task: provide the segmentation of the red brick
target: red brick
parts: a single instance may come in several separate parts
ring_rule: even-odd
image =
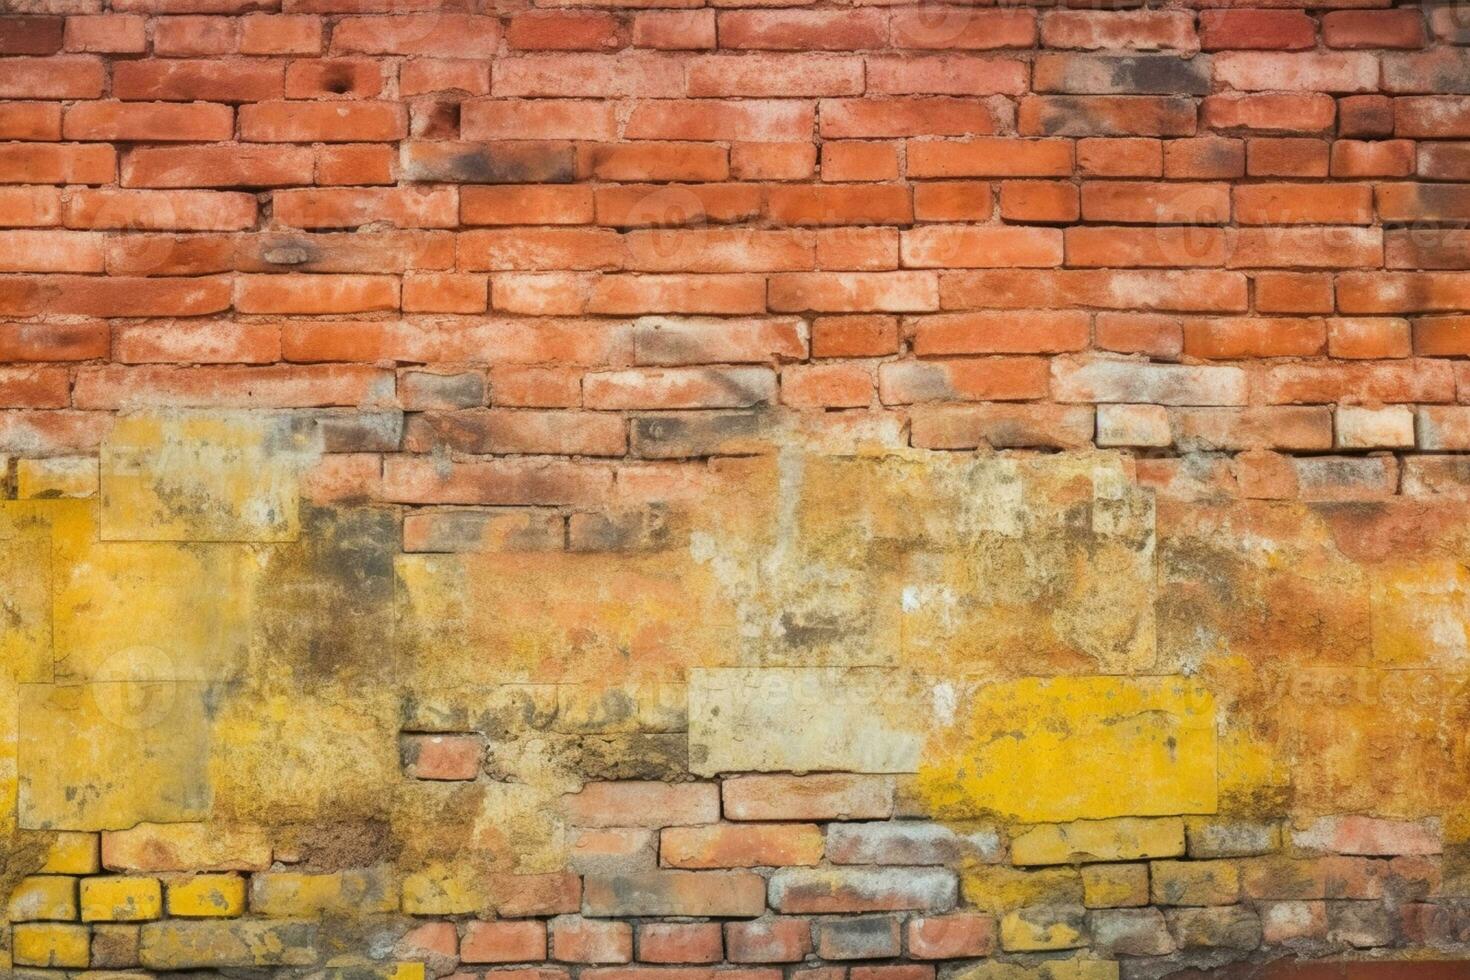
[[[981,56],[940,54],[920,56],[869,56],[867,60],[867,92],[886,95],[946,95],[963,96],[990,95],[1019,95],[1027,90],[1027,64],[1019,60]]]
[[[715,922],[699,923],[665,923],[651,922],[640,925],[638,932],[638,959],[645,962],[669,964],[702,963],[719,963],[724,957],[720,923]]]
[[[1081,213],[1084,220],[1147,224],[1224,224],[1230,217],[1230,188],[1223,183],[1165,183],[1094,181],[1083,184],[1081,190]]]
[[[70,403],[70,384],[67,369],[59,367],[0,367],[0,407],[38,409],[67,407]]]
[[[795,312],[806,311],[838,313],[853,312],[921,312],[938,309],[938,288],[933,273],[919,272],[857,273],[788,273],[771,276],[769,283],[769,307],[776,312]]]
[[[907,923],[907,939],[910,956],[922,959],[954,959],[987,956],[994,951],[996,936],[996,922],[988,915],[962,914],[916,918]]]
[[[484,743],[479,735],[445,735],[411,734],[402,736],[401,749],[403,755],[405,772],[412,778],[441,781],[472,781],[478,776],[484,752]],[[485,942],[491,937],[476,935],[477,939],[489,946],[502,948],[514,944],[509,942]],[[544,937],[541,950],[544,956]]]
[[[51,16],[0,16],[0,55],[50,55],[62,50],[65,18]]]
[[[898,352],[898,334],[896,317],[854,315],[856,316],[825,316],[813,318],[811,329],[811,353],[814,358],[879,356]]]
[[[595,192],[595,210],[597,224],[628,228],[654,228],[671,235],[680,226],[700,227],[709,224],[724,224],[748,221],[760,217],[764,201],[760,188],[753,185],[732,183],[670,186],[662,185],[632,184],[598,187]],[[672,256],[672,249],[658,249]]]
[[[323,314],[396,310],[399,305],[399,283],[395,277],[368,275],[316,275],[285,274],[242,276],[237,280],[235,306],[242,313],[293,314]]]
[[[776,395],[775,375],[768,369],[759,367],[693,367],[637,370],[587,374],[583,384],[585,404],[590,408],[611,409],[655,409],[746,407],[774,402]]]
[[[434,460],[415,457],[389,456],[384,461],[382,494],[385,501],[402,503],[506,505],[521,504],[590,504],[603,499],[612,484],[612,471],[602,466],[559,460],[535,460],[503,459],[456,463],[446,468]],[[538,896],[524,890],[514,893],[523,904]],[[551,911],[571,911],[577,907],[574,899],[567,909],[559,906]]]
[[[273,198],[274,219],[278,225],[306,228],[353,228],[369,224],[384,223],[401,228],[452,228],[458,225],[458,195],[454,188],[426,188],[407,187],[383,189],[319,189],[278,191]]]
[[[1395,140],[1364,142],[1348,140],[1336,140],[1332,146],[1330,169],[1333,178],[1406,177],[1413,173],[1415,166],[1415,144],[1406,140]]]
[[[714,823],[720,816],[719,789],[715,784],[675,784],[630,781],[589,783],[578,793],[564,797],[563,802],[570,823],[575,826],[597,827],[638,826],[655,827]]]
[[[589,964],[614,964],[631,962],[633,947],[633,929],[628,922],[602,921],[574,916],[563,916],[551,921],[552,958],[558,961]]]
[[[110,332],[106,322],[95,320],[75,323],[0,323],[0,360],[11,362],[79,361],[107,358],[110,348]]]
[[[1216,55],[1213,64],[1215,81],[1241,91],[1315,91],[1339,93],[1374,92],[1379,84],[1379,64],[1376,55],[1356,52],[1229,52]]]
[[[813,949],[810,923],[805,919],[778,917],[750,922],[727,923],[725,927],[725,941],[728,961],[735,963],[768,963],[801,962]]]
[[[506,231],[498,229],[475,230],[461,233],[458,238],[459,268],[472,271],[531,270],[574,270],[612,268],[622,264],[625,244],[616,233],[605,229],[547,228],[543,229]]]
[[[1183,351],[1182,324],[1178,317],[1150,314],[1116,313],[1098,313],[1094,328],[1094,342],[1098,348],[1123,353],[1141,353],[1160,360],[1175,360]]]
[[[1334,295],[1332,278],[1326,275],[1303,273],[1263,273],[1255,277],[1256,301],[1261,312],[1282,313],[1310,313],[1331,312],[1334,308]]]
[[[280,327],[276,324],[181,320],[117,325],[113,333],[113,358],[119,362],[132,363],[271,364],[281,359]]]
[[[1078,175],[1088,177],[1160,177],[1163,173],[1163,156],[1164,144],[1158,140],[1143,138],[1087,138],[1079,141],[1076,149]]]
[[[811,106],[782,100],[750,100],[735,102],[708,100],[659,100],[636,103],[625,125],[624,136],[629,139],[653,139],[706,141],[729,140],[781,141],[810,138],[815,114]]]
[[[1174,179],[1215,180],[1242,177],[1245,172],[1245,144],[1243,140],[1215,137],[1211,136],[1164,142],[1164,176]]]
[[[1197,50],[1200,42],[1196,35],[1193,15],[1185,11],[1142,11],[1068,10],[1043,12],[1041,23],[1041,44],[1048,48],[1095,50]]]
[[[890,25],[892,47],[898,48],[947,50],[983,50],[1003,48],[1030,48],[1037,40],[1036,13],[1026,9],[969,9],[961,16],[936,16],[936,11],[919,8],[900,8],[895,10]],[[1143,24],[1134,24],[1135,31],[1146,30]]]
[[[1229,93],[1210,96],[1203,100],[1201,108],[1201,124],[1208,129],[1224,132],[1321,133],[1331,129],[1336,117],[1336,104],[1330,96],[1321,93],[1301,94],[1250,94]]]
[[[620,456],[626,453],[627,439],[623,421],[616,416],[592,413],[474,408],[446,413],[422,413],[411,418],[405,431],[404,446],[410,452],[432,452],[446,448],[475,455],[538,454],[594,456]]]
[[[78,408],[117,409],[200,406],[219,407],[264,408],[383,405],[392,395],[392,373],[362,365],[181,367],[172,365],[144,365],[133,367],[111,366],[79,368],[73,391],[73,404]]]
[[[314,156],[308,148],[227,144],[216,146],[164,147],[137,147],[129,150],[123,159],[121,184],[128,187],[172,188],[249,186],[268,187],[311,183],[314,167]]]
[[[629,275],[607,274],[595,280],[588,304],[589,313],[617,315],[642,314],[739,314],[762,313],[766,307],[766,283],[757,275]]]
[[[1222,318],[1218,319],[1188,319],[1183,322],[1184,354],[1204,359],[1231,359],[1291,356],[1310,357],[1319,355],[1325,351],[1327,333],[1325,325],[1321,320],[1297,319]]]
[[[993,208],[991,187],[988,183],[965,181],[922,182],[913,187],[915,216],[918,221],[977,221],[990,218]]]
[[[430,14],[409,13],[388,17],[365,16],[341,18],[332,31],[332,52],[337,53],[353,53],[383,55],[427,55],[466,58],[493,56],[496,52],[500,35],[500,24],[498,18],[441,11]]]
[[[405,312],[481,313],[488,309],[488,280],[484,275],[443,273],[420,273],[405,275],[402,281],[402,307]]]
[[[239,22],[232,18],[223,16],[172,16],[156,18],[154,22],[154,54],[172,57],[217,56],[232,53],[237,47]]]
[[[917,447],[934,449],[1015,448],[1084,448],[1092,445],[1094,426],[1093,411],[1090,406],[994,403],[990,404],[945,404],[916,407],[910,410],[912,444]]]
[[[820,861],[823,850],[823,834],[815,824],[715,824],[703,827],[673,827],[662,830],[659,850],[661,863],[672,867],[697,868],[768,867],[795,865],[814,865]]]
[[[1236,186],[1233,191],[1236,222],[1247,225],[1293,224],[1371,224],[1373,220],[1372,188],[1365,184],[1333,184],[1305,185],[1298,183],[1271,183]]]
[[[1060,265],[1063,257],[1063,236],[1059,229],[929,225],[905,231],[901,236],[902,263],[909,268],[1038,267]]]
[[[771,220],[777,224],[802,226],[823,225],[909,224],[913,220],[911,196],[907,187],[892,185],[871,187],[860,185],[774,185],[767,190],[767,206]]]
[[[1408,357],[1413,353],[1409,321],[1393,318],[1335,318],[1327,321],[1329,355],[1336,358],[1368,360]]]
[[[321,53],[323,44],[323,19],[313,15],[291,14],[282,15],[258,13],[245,15],[240,21],[239,53],[249,55],[316,55]]]
[[[163,191],[90,189],[72,191],[67,201],[64,220],[68,227],[105,229],[223,231],[253,228],[256,220],[256,200],[252,194],[203,190]]]
[[[884,404],[908,404],[938,401],[994,401],[1023,400],[1045,397],[1047,390],[1047,372],[1045,360],[1039,358],[1011,357],[934,361],[904,361],[883,363],[879,369],[879,397]]]
[[[946,309],[1017,309],[1085,306],[1144,311],[1243,311],[1247,304],[1247,279],[1241,274],[1208,270],[1010,270],[956,271],[945,274],[940,283],[942,307]]]
[[[240,107],[240,139],[253,142],[348,142],[403,139],[407,134],[406,114],[403,106],[388,102],[328,103],[311,104],[280,102],[261,102]]]
[[[736,49],[811,50],[833,50],[848,51],[886,47],[888,39],[888,20],[883,11],[859,8],[849,11],[761,10],[722,11],[718,13],[718,32],[720,47]]]
[[[1020,312],[983,312],[955,313],[909,318],[906,325],[913,352],[920,357],[967,354],[1014,353],[1056,353],[1085,349],[1090,340],[1090,318],[1084,311],[1024,311]]]
[[[0,106],[0,140],[20,140],[55,141],[61,139],[61,106],[53,103],[40,103],[12,102]]]
[[[227,277],[175,280],[111,276],[107,277],[59,276],[0,277],[0,315],[73,314],[83,316],[130,317],[202,315],[221,312],[231,307],[231,283]]]
[[[102,59],[92,56],[78,55],[43,58],[17,57],[0,60],[0,99],[95,99],[102,95],[106,83]]]
[[[1065,140],[1020,140],[1005,138],[981,138],[967,141],[939,141],[923,140],[909,141],[907,149],[909,177],[921,178],[978,176],[982,177],[1069,176],[1072,170],[1072,143]]]
[[[146,20],[143,16],[124,14],[92,14],[67,18],[65,34],[65,49],[72,52],[141,54],[147,49]]]
[[[1347,96],[1338,101],[1338,136],[1343,137],[1384,137],[1394,135],[1394,101],[1386,96],[1374,95]]]
[[[1305,12],[1294,10],[1246,9],[1202,10],[1199,16],[1199,35],[1202,48],[1207,51],[1234,49],[1299,50],[1315,46],[1316,30],[1314,21]]]
[[[859,138],[925,136],[975,136],[990,135],[999,131],[1001,124],[995,108],[987,102],[971,99],[942,96],[906,96],[856,99],[828,99],[820,103],[820,133],[825,138]]]
[[[1327,177],[1329,172],[1329,145],[1326,141],[1302,138],[1262,139],[1247,140],[1247,175],[1254,177]]]
[[[1080,214],[1079,193],[1075,184],[1059,181],[1006,181],[1001,184],[999,198],[1001,216],[1005,221],[1022,222],[1044,222],[1059,223],[1077,220]]]
[[[393,182],[392,169],[394,156],[390,147],[377,145],[338,145],[318,148],[316,152],[316,183],[323,185],[344,185],[387,184]]]
[[[209,104],[174,105],[167,103],[133,103],[101,101],[78,103],[66,108],[63,118],[63,137],[68,140],[97,141],[213,142],[231,139],[234,131],[234,112],[228,106]]]
[[[1384,259],[1383,233],[1381,229],[1334,226],[1317,227],[1290,227],[1244,228],[1235,230],[1230,234],[1226,266],[1233,268],[1332,268],[1381,267]]]
[[[1347,49],[1421,48],[1426,42],[1424,15],[1419,9],[1407,8],[1399,10],[1335,10],[1323,14],[1322,21],[1323,40],[1328,47]]]
[[[821,176],[824,181],[877,181],[896,180],[899,175],[899,159],[896,145],[891,143],[871,142],[849,140],[827,143],[822,148]]]
[[[591,177],[616,181],[723,181],[730,173],[726,150],[722,147],[696,142],[672,143],[666,141],[628,144],[585,144],[579,148],[579,170]],[[675,196],[699,198],[709,192],[709,188],[687,188],[667,189]],[[743,188],[722,188],[722,192],[740,191],[742,197],[748,197],[748,192],[757,192],[757,187]],[[659,188],[645,188],[641,193],[646,197],[659,193]],[[659,204],[666,208],[670,202],[671,194],[664,194]],[[604,196],[620,188],[597,188]],[[758,211],[760,205],[758,200],[751,206]]]
[[[292,61],[287,68],[284,83],[285,97],[289,99],[371,99],[380,95],[383,88],[383,68],[379,63],[369,59],[333,58]]]
[[[466,925],[459,949],[460,959],[467,963],[502,963],[535,962],[545,960],[547,952],[546,924],[538,921],[471,921]]]
[[[571,407],[580,405],[582,371],[575,368],[502,366],[491,368],[490,379],[492,404],[523,407]]]
[[[872,368],[861,364],[843,364],[830,363],[813,365],[791,365],[782,370],[780,402],[796,408],[853,408],[866,407],[873,404],[875,389]]]
[[[691,50],[710,49],[716,47],[716,12],[707,10],[648,10],[636,12],[632,20],[632,42],[634,46],[668,50]]]
[[[0,187],[0,227],[39,227],[54,226],[61,223],[61,195],[57,189],[48,187]]]
[[[1226,233],[1221,229],[1201,226],[1161,226],[1152,228],[1088,226],[1066,228],[1066,265],[1070,267],[1206,267],[1224,265],[1227,253]]]
[[[473,96],[488,94],[490,87],[489,67],[484,61],[416,58],[402,63],[399,69],[399,91],[401,95],[412,96],[454,90]],[[464,104],[461,104],[461,129],[463,125]]]
[[[283,90],[283,69],[279,64],[205,60],[150,60],[116,63],[113,75],[113,95],[120,100],[195,102],[253,102],[281,98]]]
[[[530,50],[607,51],[623,46],[619,21],[611,14],[594,11],[537,11],[517,14],[511,18],[506,35],[507,46],[513,49]]]

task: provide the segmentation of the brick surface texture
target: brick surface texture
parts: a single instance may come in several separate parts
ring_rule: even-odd
[[[1055,980],[1470,978],[1470,7],[1385,0],[1015,3],[792,0],[0,0],[0,899],[0,975],[17,980]]]

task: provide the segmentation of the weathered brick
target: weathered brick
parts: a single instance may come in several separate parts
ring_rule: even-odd
[[[900,924],[897,918],[882,916],[859,916],[849,918],[827,919],[818,922],[816,928],[818,954],[824,959],[837,961],[888,958],[899,956],[900,951]]]
[[[761,915],[765,907],[766,880],[751,872],[662,870],[654,872],[620,875],[589,875],[585,880],[584,913],[596,917],[673,916],[752,918]]]
[[[803,918],[774,917],[745,922],[727,923],[724,928],[727,958],[733,963],[776,963],[799,962],[812,952],[813,946],[811,924]]]
[[[726,868],[801,865],[814,865],[820,861],[823,850],[823,838],[819,828],[811,824],[716,824],[702,827],[673,827],[662,830],[660,841],[660,860],[667,866],[683,868]]]
[[[796,913],[832,913],[906,910],[941,911],[954,906],[958,886],[953,872],[934,868],[911,868],[892,867],[879,869],[855,868],[827,869],[780,869],[771,877],[771,905],[778,911]]]

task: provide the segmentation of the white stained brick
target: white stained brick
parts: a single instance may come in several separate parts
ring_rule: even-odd
[[[1354,406],[1340,406],[1336,411],[1335,421],[1337,446],[1344,449],[1407,448],[1414,446],[1414,421],[1412,411],[1404,406],[1369,408]]]

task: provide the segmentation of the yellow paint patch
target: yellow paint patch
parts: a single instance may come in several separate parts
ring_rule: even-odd
[[[1470,666],[1470,570],[1458,562],[1441,561],[1426,564],[1391,567],[1375,573],[1372,586],[1372,629],[1374,662],[1382,666],[1394,668],[1415,667],[1453,668]]]
[[[995,815],[1023,822],[1051,822],[1130,815],[1167,815],[1215,812],[1217,803],[1215,713],[1213,697],[1197,683],[1184,678],[1067,677],[1048,680],[1028,679],[985,686],[965,708],[965,716],[951,733],[935,736],[919,772],[918,785],[931,811],[944,817]]]
[[[245,907],[245,880],[242,876],[227,874],[201,874],[168,882],[167,891],[167,908],[170,915],[189,918],[210,917],[234,917],[242,914]]]
[[[19,821],[22,828],[92,830],[127,828],[143,820],[170,822],[203,819],[209,808],[209,789],[205,771],[208,748],[205,687],[194,683],[119,681],[81,685],[22,685],[19,718]]]
[[[102,510],[101,523],[104,540],[163,541],[290,541],[299,535],[299,477],[320,451],[307,428],[292,424],[291,416],[271,413],[194,411],[185,413],[140,414],[120,418],[104,440],[101,455]]]
[[[163,910],[162,887],[159,879],[146,877],[107,876],[82,879],[80,886],[81,920],[88,922],[137,922],[160,918]]]

